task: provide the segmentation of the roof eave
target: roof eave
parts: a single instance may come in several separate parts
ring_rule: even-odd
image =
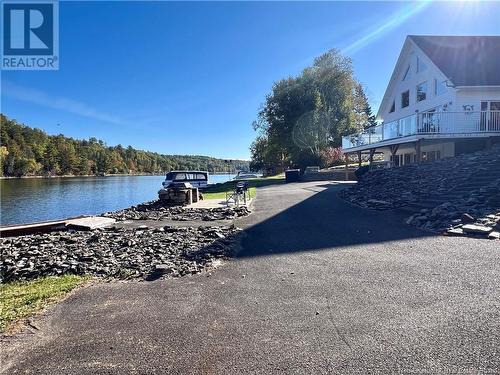
[[[465,88],[500,88],[500,85],[456,85],[458,86],[454,86],[454,88],[458,89]]]

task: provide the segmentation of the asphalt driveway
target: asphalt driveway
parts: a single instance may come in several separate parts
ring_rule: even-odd
[[[500,249],[496,241],[433,236],[403,224],[403,217],[397,213],[367,211],[352,206],[336,197],[342,186],[323,182],[269,186],[259,190],[253,214],[237,223],[247,229],[238,257],[212,273],[172,280],[99,283],[79,291],[35,320],[38,331],[17,336],[2,343],[2,369],[4,373],[83,374],[155,373],[238,374],[247,373],[326,374],[351,373],[500,374]]]

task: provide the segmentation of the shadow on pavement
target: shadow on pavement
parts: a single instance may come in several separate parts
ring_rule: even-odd
[[[249,257],[272,254],[311,251],[366,244],[433,236],[434,234],[417,229],[404,223],[406,215],[396,211],[376,211],[364,209],[351,205],[337,196],[338,192],[346,185],[329,183],[313,186],[314,191],[320,191],[309,197],[267,219],[247,228],[241,250],[236,257]],[[258,205],[272,204],[273,196],[259,197]],[[298,189],[309,192],[301,194],[311,194],[311,187],[304,185],[301,189],[298,183]],[[280,190],[276,189],[276,195],[280,195]]]

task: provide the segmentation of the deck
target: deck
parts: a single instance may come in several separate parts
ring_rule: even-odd
[[[416,114],[370,128],[360,132],[342,137],[342,147],[345,153],[355,152],[404,143],[412,142],[422,139],[470,138],[500,136],[500,111],[488,111],[474,112],[428,112]]]

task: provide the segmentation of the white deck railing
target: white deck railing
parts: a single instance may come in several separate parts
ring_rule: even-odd
[[[375,144],[380,142],[403,137],[422,134],[427,135],[441,134],[445,135],[462,134],[473,134],[495,132],[500,133],[500,111],[482,111],[480,112],[427,112],[415,114],[395,121],[369,128],[362,132],[343,137],[342,142],[343,149],[347,149],[361,146]]]

